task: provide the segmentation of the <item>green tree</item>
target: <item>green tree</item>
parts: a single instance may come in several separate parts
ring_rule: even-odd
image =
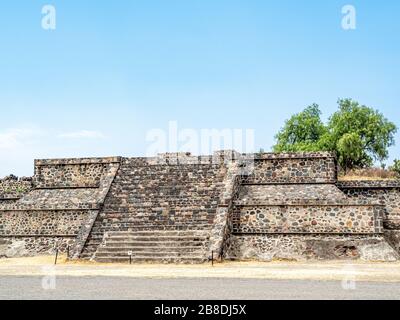
[[[277,143],[273,148],[273,152],[288,152],[311,151],[316,151],[320,150],[319,142],[322,136],[327,133],[327,129],[320,118],[321,112],[317,104],[312,104],[303,111],[297,114],[293,115],[290,119],[286,121],[284,126],[280,132],[275,137]]]
[[[324,137],[321,142],[321,147],[325,150],[331,150],[337,152],[339,163],[345,170],[358,167],[359,168],[371,166],[376,161],[383,162],[388,156],[388,148],[394,144],[394,135],[397,130],[395,124],[387,120],[380,112],[350,99],[340,99],[338,102],[339,106],[339,110],[332,115],[329,120],[327,137]]]
[[[333,146],[333,150],[336,147],[335,151],[337,152],[338,160],[341,165],[345,170],[348,168],[361,167],[369,165],[369,160],[364,157],[363,147],[363,143],[361,138],[357,133],[351,132],[353,133],[345,133],[341,138],[337,140],[336,145],[337,146]]]
[[[390,170],[396,173],[399,178],[400,178],[400,160],[395,159],[393,164],[390,168]]]
[[[325,126],[321,120],[321,114],[318,105],[314,104],[308,107],[303,111],[294,115],[286,121],[284,126],[275,137],[277,142],[273,148],[274,152],[323,151],[336,151],[339,163],[346,172],[349,169],[366,167],[372,165],[374,161],[382,161],[388,158],[388,148],[394,144],[394,135],[397,129],[394,123],[390,122],[379,112],[369,107],[362,105],[351,99],[341,99],[338,101],[339,109],[329,119],[328,124]]]

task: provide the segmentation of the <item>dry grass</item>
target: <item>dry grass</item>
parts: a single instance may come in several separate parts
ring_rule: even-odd
[[[357,169],[349,171],[346,175],[342,174],[341,176],[340,174],[339,180],[343,181],[364,180],[393,180],[398,179],[398,177],[395,172],[392,171],[379,168],[367,168],[363,169]]]

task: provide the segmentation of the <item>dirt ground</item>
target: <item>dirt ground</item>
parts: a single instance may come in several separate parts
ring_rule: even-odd
[[[54,256],[39,256],[41,257],[0,259],[0,276],[36,276],[45,275],[49,273],[62,276],[105,276],[147,278],[227,278],[286,280],[337,280],[350,279],[358,281],[377,281],[400,282],[400,262],[388,263],[353,261],[341,261],[285,262],[281,261],[269,262],[228,262],[218,263],[213,266],[209,263],[197,265],[163,264],[102,264],[83,261],[66,261],[65,257],[59,257],[57,265],[54,265]]]

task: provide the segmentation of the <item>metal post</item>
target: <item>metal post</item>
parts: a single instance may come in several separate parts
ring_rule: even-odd
[[[54,264],[56,265],[57,264],[58,252],[58,248],[56,248],[55,262]]]
[[[212,267],[214,264],[214,251],[212,251],[211,259],[212,263]]]
[[[130,266],[132,263],[132,256],[133,252],[132,251],[128,251],[129,261]]]
[[[69,250],[70,248],[68,244],[67,249],[67,261],[69,258]]]

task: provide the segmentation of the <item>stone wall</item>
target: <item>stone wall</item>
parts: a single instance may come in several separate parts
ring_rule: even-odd
[[[66,236],[62,237],[54,236],[22,236],[18,237],[14,236],[10,236],[4,237],[0,236],[0,258],[19,257],[41,255],[55,254],[56,247],[62,253],[67,252],[68,248],[72,248],[75,242],[74,236]]]
[[[3,211],[0,215],[0,236],[64,236],[76,236],[81,228],[84,218],[87,213],[86,210],[73,210],[50,211],[51,210],[33,211],[28,210],[26,211]]]
[[[374,201],[385,206],[386,219],[391,220],[395,220],[400,218],[400,181],[349,181],[345,182],[339,182],[338,186],[346,195],[348,197],[356,200],[360,203],[367,203],[370,201]]]
[[[106,174],[109,164],[119,162],[118,158],[114,157],[112,158],[95,158],[73,159],[38,160],[35,161],[35,188],[45,189],[54,188],[58,189],[63,188],[98,188],[100,185],[101,178]]]
[[[236,211],[233,215],[234,233],[279,233],[283,234],[292,233],[365,233],[378,233],[382,232],[382,228],[383,208],[378,206],[340,205],[312,205],[279,205],[247,206],[237,207]]]
[[[119,166],[119,158],[87,158],[83,159],[69,159],[35,160],[35,175],[31,181],[27,179],[23,181],[19,180],[14,182],[29,183],[30,187],[29,191],[10,201],[0,201],[0,256],[19,255],[32,255],[40,253],[54,251],[54,245],[58,245],[59,249],[64,252],[69,244],[73,256],[79,256],[90,232],[91,225],[95,220],[107,194]]]
[[[371,261],[397,261],[398,255],[385,240],[383,235],[374,235],[318,234],[259,234],[250,236],[246,235],[233,235],[229,242],[226,254],[226,259],[243,260],[260,260],[264,261],[281,260],[316,260],[359,259]]]
[[[291,204],[297,204],[301,202],[305,204],[309,203],[312,204],[317,202],[327,204],[336,204],[340,202],[346,203],[347,198],[345,194],[338,189],[334,184],[293,184],[271,185],[248,185],[242,184],[240,192],[238,205],[258,204],[280,204],[284,205]]]
[[[40,254],[53,254],[56,247],[62,252],[66,252],[67,247],[73,248],[77,236],[88,213],[84,210],[68,211],[69,210],[59,211],[44,211],[6,211],[0,212],[0,257],[29,256]]]
[[[286,153],[278,154],[270,153],[254,155],[254,170],[252,174],[243,178],[245,183],[249,183],[262,184],[262,183],[271,184],[275,183],[282,184],[315,183],[336,183],[337,177],[337,165],[335,155],[327,152],[325,153]]]
[[[242,154],[230,150],[218,152],[211,156],[192,156],[187,153],[163,154],[149,158],[122,158],[118,157],[69,159],[35,160],[35,177],[18,179],[13,176],[0,180],[0,257],[52,253],[56,246],[62,251],[69,247],[71,257],[92,258],[101,246],[105,252],[116,250],[112,245],[104,246],[110,234],[117,238],[124,234],[130,237],[140,234],[143,239],[149,239],[148,234],[153,234],[151,241],[162,241],[163,232],[168,232],[171,245],[179,245],[179,235],[185,235],[184,244],[189,250],[200,234],[202,239],[197,258],[209,256],[214,252],[214,257],[267,260],[280,259],[358,259],[391,261],[399,258],[400,242],[400,182],[337,182],[337,167],[335,155],[330,153]],[[141,253],[151,254],[151,243],[145,249]]]
[[[242,177],[240,191],[233,207],[231,218],[233,226],[231,235],[226,244],[226,258],[267,260],[278,259],[327,259],[358,258],[389,261],[398,258],[398,254],[387,242],[383,236],[383,222],[385,218],[385,207],[375,199],[351,198],[337,187],[337,167],[334,155],[329,153],[310,153],[290,154],[263,154],[256,156],[253,172],[247,177]]]
[[[385,229],[384,231],[387,241],[400,253],[400,181],[396,180],[384,180],[382,181],[343,181],[338,183],[338,187],[350,198],[362,203],[366,203],[370,201],[374,201],[384,206],[384,217],[383,224]]]
[[[15,200],[21,198],[25,194],[29,192],[32,188],[32,178],[19,178],[15,176],[11,175],[0,180],[0,202],[3,200]]]
[[[237,198],[240,192],[241,184],[241,170],[240,163],[236,161],[231,161],[226,164],[226,171],[223,183],[224,188],[221,193],[220,203],[219,204],[214,221],[210,239],[210,245],[208,257],[222,258],[226,249],[226,244],[233,230],[232,212],[234,207],[234,202]]]

